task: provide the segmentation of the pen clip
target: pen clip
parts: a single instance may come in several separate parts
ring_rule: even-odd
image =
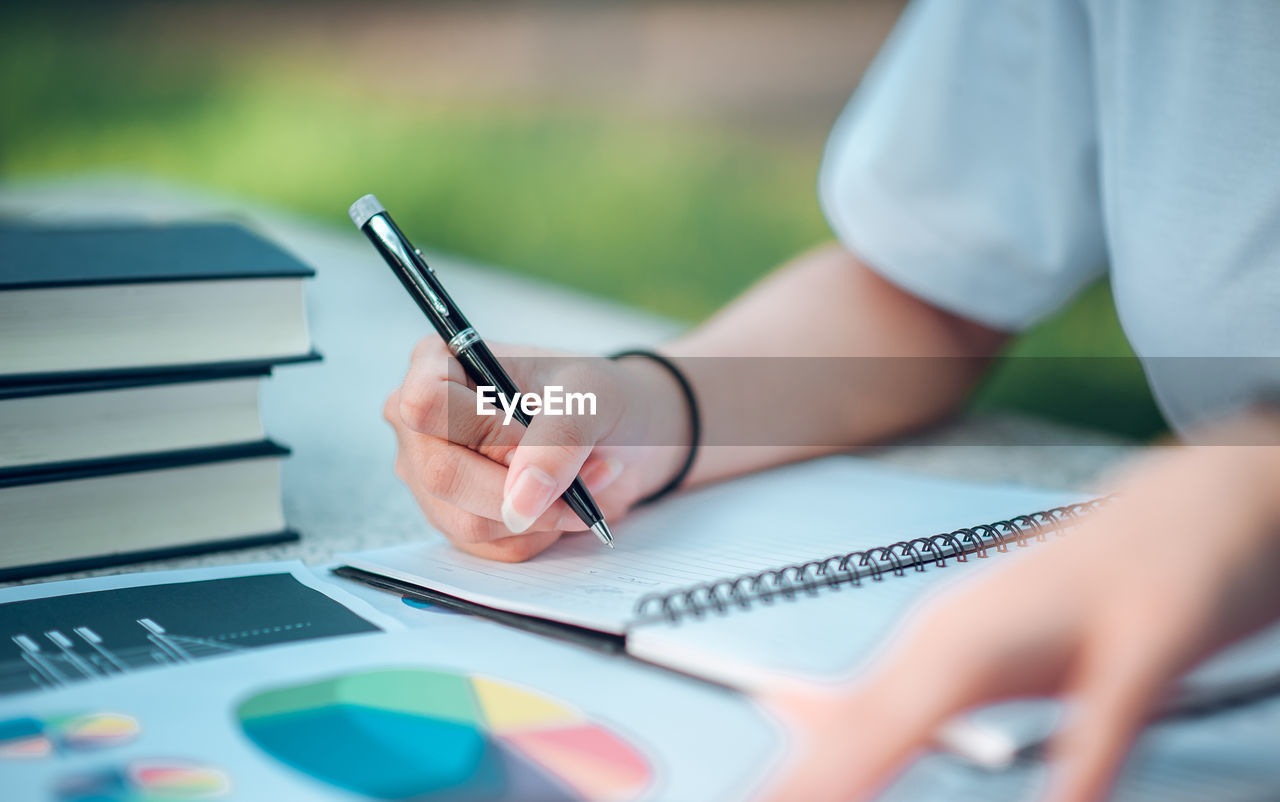
[[[413,269],[414,259],[405,248],[403,241],[380,216],[376,215],[369,220],[369,224],[377,231],[381,240],[388,248],[392,249],[405,267],[407,273],[418,290],[425,295],[434,309],[445,317],[449,317],[449,310],[447,306],[434,291],[424,280],[417,270]]]

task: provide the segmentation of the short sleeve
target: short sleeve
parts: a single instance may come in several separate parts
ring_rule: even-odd
[[[911,4],[831,133],[819,178],[819,194],[828,221],[841,241],[885,278],[939,307],[1003,330],[1024,329],[1057,308],[1104,270],[1106,249],[1098,185],[1097,140],[1088,21],[1080,0],[917,0]]]

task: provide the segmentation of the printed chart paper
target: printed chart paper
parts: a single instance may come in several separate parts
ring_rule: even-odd
[[[720,688],[462,616],[433,616],[433,624],[421,630],[318,641],[182,666],[0,700],[0,772],[13,799],[56,802],[116,801],[150,799],[283,799],[559,800],[740,799],[762,778],[778,752],[780,738],[769,719],[744,698]]]
[[[0,589],[0,696],[52,689],[144,670],[179,665],[208,658],[233,655],[268,646],[402,628],[398,622],[295,562],[206,569],[139,573]]]

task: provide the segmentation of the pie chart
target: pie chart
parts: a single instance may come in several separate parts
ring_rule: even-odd
[[[526,688],[488,677],[413,668],[369,671],[343,675],[316,682],[266,690],[240,703],[235,715],[248,739],[272,758],[316,780],[377,800],[580,800],[584,802],[613,802],[634,798],[651,784],[652,770],[645,756],[622,738],[567,705]]]
[[[0,720],[0,760],[42,758],[58,752],[77,752],[90,751],[124,745],[136,739],[140,732],[139,724],[133,717],[109,711],[83,714],[57,716],[43,719],[28,717]]]
[[[178,759],[144,759],[133,761],[126,765],[70,774],[62,778],[54,788],[54,798],[59,802],[181,802],[187,800],[205,800],[223,796],[231,791],[230,780],[224,771],[198,762]]]

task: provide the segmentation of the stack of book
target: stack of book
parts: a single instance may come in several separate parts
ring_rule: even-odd
[[[0,581],[148,559],[295,539],[282,514],[279,466],[288,449],[265,438],[258,405],[259,388],[275,364],[314,360],[306,323],[303,280],[314,272],[277,246],[232,223],[67,228],[0,224]]]

